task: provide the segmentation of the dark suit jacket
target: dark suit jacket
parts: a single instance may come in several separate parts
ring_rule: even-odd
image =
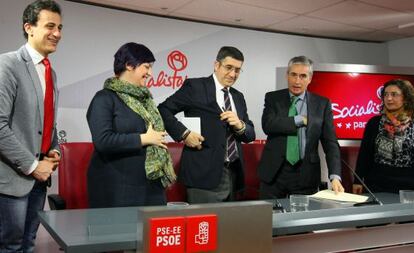
[[[180,141],[183,134],[186,128],[174,115],[183,111],[186,117],[199,117],[201,120],[201,134],[206,140],[202,143],[203,148],[199,150],[185,146],[182,154],[179,178],[186,186],[205,189],[213,189],[219,185],[222,174],[225,156],[226,146],[226,130],[227,124],[219,119],[222,111],[217,104],[215,86],[213,76],[203,78],[187,79],[179,90],[159,105],[159,110],[163,118],[166,128],[168,132],[174,140]],[[238,190],[243,186],[243,156],[240,142],[252,142],[255,138],[254,127],[248,116],[246,104],[242,93],[233,88],[229,88],[239,117],[246,125],[246,129],[244,133],[240,135],[235,135],[237,143],[237,147],[241,163],[241,167],[238,172],[237,185]]]
[[[375,140],[379,132],[379,127],[381,116],[373,116],[367,123],[365,127],[364,134],[360,147],[357,161],[356,166],[356,173],[364,180],[370,177],[374,177],[378,173],[376,170],[377,164],[374,159],[376,146],[375,145]],[[354,179],[355,183],[359,183],[357,179]]]
[[[118,96],[115,92],[104,89],[96,93],[87,111],[87,118],[95,150],[92,156],[88,171],[88,190],[90,207],[138,206],[147,205],[157,205],[165,203],[164,191],[159,182],[160,181],[150,182],[146,177],[145,168],[146,148],[141,145],[140,134],[145,133],[146,129],[145,121],[136,113],[129,108]]]
[[[367,123],[364,131],[364,135],[361,144],[356,165],[356,172],[364,181],[371,191],[376,192],[385,192],[398,193],[400,189],[414,189],[414,166],[402,167],[397,167],[383,164],[375,161],[375,153],[378,148],[376,144],[376,139],[379,133],[379,127],[381,118],[381,114],[371,118]],[[413,150],[412,146],[408,145],[403,145],[404,149],[409,152]],[[354,178],[354,183],[359,183],[358,179]],[[405,138],[409,138],[409,134],[407,134]],[[411,159],[414,159],[414,158],[411,154]],[[405,130],[408,132],[409,129]]]
[[[307,101],[308,123],[306,133],[306,143],[305,156],[301,164],[300,182],[303,187],[318,187],[320,180],[320,159],[318,153],[318,143],[321,141],[323,149],[326,154],[326,159],[330,175],[331,174],[341,175],[340,152],[333,124],[333,116],[329,99],[307,92]],[[290,98],[288,89],[284,89],[267,93],[265,97],[265,106],[262,118],[262,125],[264,132],[268,135],[267,140],[258,169],[258,173],[260,180],[269,183],[272,181],[285,160],[286,150],[287,136],[294,133],[297,129],[293,117],[288,117],[288,112],[290,105]]]

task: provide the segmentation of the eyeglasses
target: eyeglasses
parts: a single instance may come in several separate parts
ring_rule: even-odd
[[[394,98],[402,96],[402,94],[397,92],[384,92],[384,98],[389,97],[387,96],[392,96],[390,97]]]
[[[294,79],[299,78],[301,80],[309,79],[307,78],[309,77],[308,74],[299,74],[294,72],[290,72],[288,73],[289,77],[290,77]]]
[[[231,73],[233,71],[237,74],[239,74],[244,71],[240,68],[235,67],[231,65],[223,65],[220,61],[220,67],[221,65],[224,69],[226,73]]]

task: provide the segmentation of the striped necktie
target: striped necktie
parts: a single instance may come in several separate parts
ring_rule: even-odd
[[[236,145],[236,141],[234,137],[234,135],[231,131],[230,127],[228,127],[226,135],[227,141],[227,159],[231,162],[233,162],[238,157]],[[227,88],[223,88],[222,90],[224,93],[224,100],[225,110],[228,111],[232,111],[232,108],[229,95],[229,92]]]

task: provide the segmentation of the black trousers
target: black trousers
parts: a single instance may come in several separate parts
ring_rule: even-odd
[[[305,187],[300,184],[300,171],[302,162],[300,161],[294,165],[292,165],[286,160],[281,167],[272,181],[268,183],[261,181],[260,184],[260,199],[264,199],[285,198],[292,194],[304,194],[308,195],[317,192],[318,188],[311,188]]]
[[[51,183],[52,183],[51,179],[51,175],[45,182],[39,182],[39,184],[46,184],[47,187],[51,187]],[[39,161],[45,160],[44,159],[46,156],[46,154],[42,153],[40,153],[39,157]]]
[[[220,202],[235,201],[236,190],[237,166],[240,166],[240,161],[236,160],[235,162],[229,163],[225,163],[223,166],[223,171],[220,183],[216,188],[208,190],[204,189],[196,188],[187,188],[187,199],[188,203],[192,204],[205,203],[215,203]]]

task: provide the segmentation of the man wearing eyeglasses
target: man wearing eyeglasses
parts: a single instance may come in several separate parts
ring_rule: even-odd
[[[318,154],[318,144],[320,140],[325,154],[332,188],[336,193],[345,191],[340,182],[341,169],[339,145],[336,136],[333,123],[333,117],[330,101],[326,98],[308,92],[307,87],[312,80],[313,68],[312,61],[304,55],[292,58],[289,62],[286,76],[288,84],[288,89],[279,90],[267,93],[265,97],[265,106],[262,117],[262,129],[268,137],[258,169],[258,174],[261,181],[260,186],[260,194],[262,199],[284,198],[291,194],[312,194],[316,192],[320,183],[321,174],[320,163],[320,158]]]
[[[179,179],[187,188],[188,203],[210,203],[235,200],[235,192],[241,190],[244,184],[243,169],[243,156],[241,146],[241,142],[249,143],[255,139],[255,133],[253,124],[249,119],[243,94],[232,87],[240,75],[244,58],[242,53],[237,48],[226,46],[219,50],[214,66],[214,73],[208,77],[187,79],[181,88],[158,107],[165,124],[167,131],[175,141],[183,141],[185,145],[181,159],[181,167],[179,173]],[[184,112],[185,117],[194,117],[200,119],[201,134],[186,128],[175,116],[178,112]]]

